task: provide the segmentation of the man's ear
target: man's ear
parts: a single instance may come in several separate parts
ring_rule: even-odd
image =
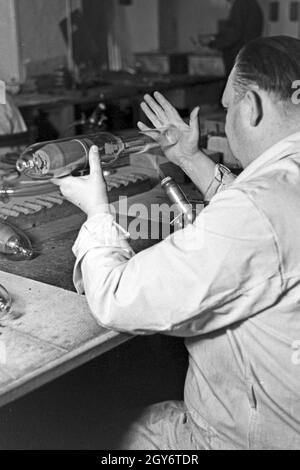
[[[247,91],[245,98],[247,104],[249,116],[250,124],[252,127],[256,127],[261,123],[263,116],[263,105],[262,100],[260,94],[255,91],[251,90],[252,91]]]

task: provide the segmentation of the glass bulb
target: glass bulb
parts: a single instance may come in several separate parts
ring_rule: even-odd
[[[20,261],[32,259],[34,255],[34,253],[31,242],[25,233],[18,228],[7,225],[9,224],[0,223],[0,253],[13,261]]]
[[[50,142],[38,143],[31,146],[26,149],[16,163],[16,167],[18,171],[33,179],[47,179],[66,176],[77,170],[85,170],[88,166],[89,149],[94,145],[98,146],[100,158],[103,166],[110,166],[117,160],[124,147],[122,140],[113,134],[101,132],[101,133],[68,138]]]
[[[5,288],[5,287],[0,284],[0,321],[7,319],[8,319],[12,311],[12,300],[10,295],[6,289]]]
[[[33,252],[31,243],[28,238],[27,236],[23,236],[19,234],[18,236],[13,236],[7,241],[6,246],[6,254],[15,260],[23,260],[30,259],[32,258],[34,253]]]

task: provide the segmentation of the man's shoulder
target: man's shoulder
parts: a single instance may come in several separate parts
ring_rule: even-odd
[[[222,229],[234,233],[249,231],[264,231],[266,228],[264,211],[261,210],[257,201],[252,197],[250,188],[241,184],[233,184],[231,187],[223,191],[215,196],[208,207],[204,212],[204,219],[208,226],[215,228],[216,231],[222,231]]]
[[[273,164],[251,177],[241,181],[238,179],[234,182],[230,189],[234,198],[241,198],[242,193],[244,202],[245,198],[262,214],[270,220],[278,218],[278,214],[284,214],[284,217],[292,217],[298,215],[298,211],[300,196],[300,153],[298,158],[286,158]]]

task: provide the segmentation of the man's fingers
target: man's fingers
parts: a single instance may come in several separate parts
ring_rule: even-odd
[[[142,133],[143,133],[155,141],[159,141],[161,136],[161,131],[157,129],[154,129],[150,128],[143,123],[142,122],[138,122],[137,125],[141,132]]]
[[[161,93],[157,92],[155,92],[154,95],[155,98],[165,112],[167,114],[168,118],[174,118],[178,119],[180,117],[178,112],[177,111]]]
[[[141,108],[142,110],[155,127],[159,128],[162,127],[163,124],[162,123],[145,102],[142,102],[141,104]]]
[[[64,185],[69,181],[73,180],[75,178],[71,176],[66,176],[68,177],[58,178],[53,178],[49,181],[55,185],[60,187]]]
[[[144,123],[140,121],[137,123],[137,127],[143,132],[147,132],[151,131],[151,128],[144,124]]]
[[[98,147],[95,145],[90,148],[89,155],[89,157],[90,175],[99,177],[99,178],[103,179],[103,176],[102,171],[100,158],[99,151]]]
[[[145,102],[146,102],[149,107],[157,116],[163,123],[166,119],[165,113],[161,106],[159,105],[157,101],[152,98],[149,94],[146,94],[144,97]]]
[[[163,109],[175,109],[170,103],[160,92],[156,91],[154,94],[155,99],[156,99]]]
[[[190,116],[190,123],[191,123],[198,119],[198,116],[200,111],[200,107],[198,106],[199,107],[194,108]]]
[[[49,181],[55,185],[60,187],[62,183],[62,180],[54,178]]]
[[[190,118],[190,127],[194,135],[199,135],[200,130],[199,129],[199,123],[198,118],[200,110],[200,107],[196,107],[192,112]]]

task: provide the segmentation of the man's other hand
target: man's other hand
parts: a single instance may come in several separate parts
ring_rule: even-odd
[[[102,172],[99,153],[97,146],[93,146],[90,150],[89,157],[90,175],[82,177],[74,177],[70,176],[60,179],[56,178],[52,179],[52,183],[60,187],[60,191],[66,199],[75,205],[87,214],[88,218],[100,213],[110,213],[106,184]]]
[[[191,114],[189,124],[185,123],[177,111],[166,99],[161,93],[155,91],[153,99],[149,94],[144,96],[144,100],[141,104],[141,108],[153,125],[154,129],[150,128],[140,121],[137,125],[141,132],[147,133],[151,138],[159,143],[167,158],[174,163],[181,166],[194,155],[199,152],[199,128],[198,119],[199,107],[195,108]]]

